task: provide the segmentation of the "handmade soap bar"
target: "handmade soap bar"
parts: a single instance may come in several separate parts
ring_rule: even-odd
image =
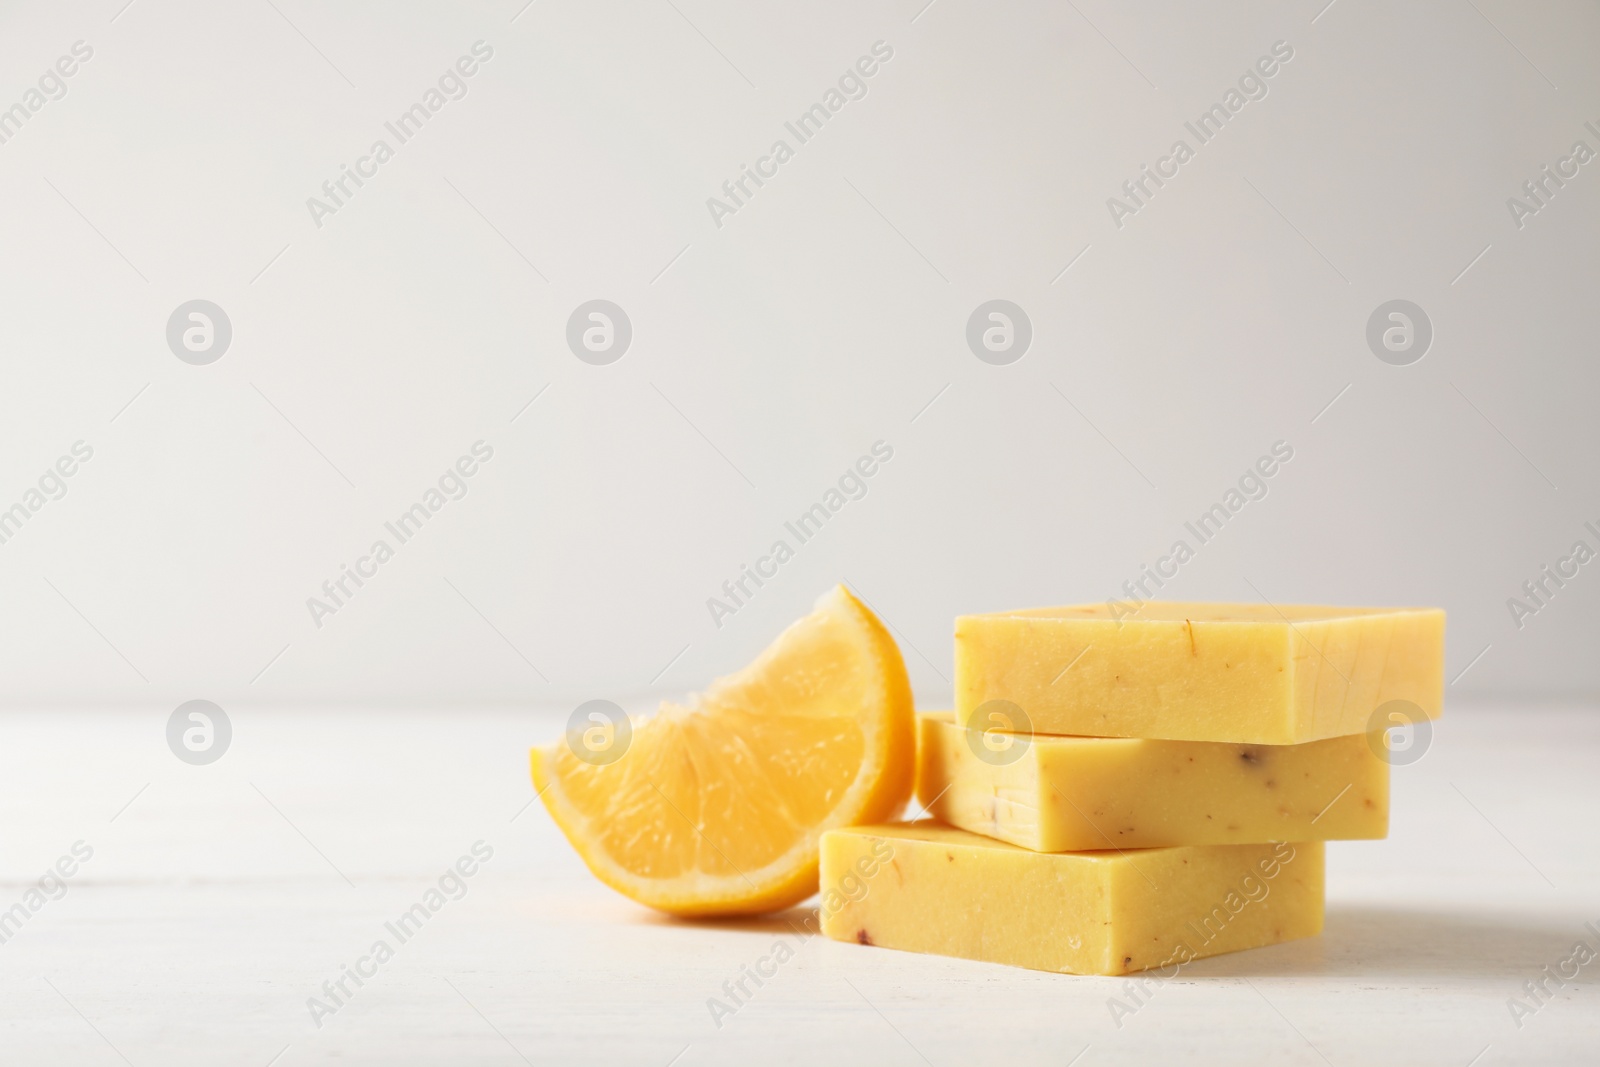
[[[1325,848],[1321,842],[1177,847],[1144,850],[1054,853],[1035,852],[929,821],[828,831],[821,840],[822,932],[837,940],[1077,974],[1118,975],[1154,967],[1170,972],[1189,960],[1318,934],[1323,926]]]
[[[958,727],[951,712],[919,715],[917,797],[930,814],[946,823],[1038,851],[1055,851],[1312,840],[1383,838],[1387,834],[1390,778],[1383,733],[1350,735],[1288,746],[1210,742],[983,733]]]
[[[1115,602],[958,617],[955,629],[955,694],[957,721],[1013,729],[1019,707],[1026,728],[1039,733],[1286,744],[1368,731],[1375,710],[1392,702],[1404,718],[1437,718],[1442,702],[1444,612],[1436,609],[1373,609],[1255,604],[1145,603],[1138,609]]]

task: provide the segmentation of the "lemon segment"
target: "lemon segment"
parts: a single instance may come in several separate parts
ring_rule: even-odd
[[[551,816],[594,874],[608,885],[641,904],[679,915],[745,914],[787,908],[817,891],[820,838],[825,830],[884,821],[899,815],[910,795],[915,761],[912,698],[903,660],[890,634],[874,614],[841,584],[819,598],[812,613],[792,624],[754,662],[683,704],[663,703],[656,715],[632,725],[631,738],[620,755],[573,747],[566,738],[531,752],[532,779]],[[627,734],[599,734],[601,745]]]

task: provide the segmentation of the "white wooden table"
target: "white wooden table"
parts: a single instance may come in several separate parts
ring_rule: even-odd
[[[592,880],[537,804],[530,808],[525,748],[560,731],[566,710],[234,710],[232,748],[213,766],[186,766],[165,747],[167,710],[57,710],[0,715],[0,912],[21,901],[0,951],[0,1062],[7,1065],[358,1064],[678,1063],[1097,1064],[1119,1063],[1562,1064],[1600,1061],[1599,959],[1516,1023],[1508,1003],[1585,939],[1599,952],[1600,836],[1600,708],[1450,708],[1424,760],[1395,770],[1393,835],[1388,841],[1330,845],[1328,930],[1321,938],[1200,962],[1155,988],[1137,1013],[1114,1023],[1107,999],[1125,996],[1125,980],[1058,976],[802,938],[792,928],[804,912],[753,922],[688,924],[651,915]],[[387,928],[481,840],[494,854],[403,944]],[[706,1002],[783,939],[796,954],[719,1028]],[[395,949],[317,1025],[306,1002],[366,956],[379,938]],[[79,840],[94,852],[50,899],[26,893]]]

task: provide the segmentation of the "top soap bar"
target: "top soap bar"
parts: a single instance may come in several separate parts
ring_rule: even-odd
[[[1426,608],[1344,608],[1328,606],[1146,602],[1137,610],[1126,604],[1093,604],[957,617],[955,629],[955,703],[958,723],[975,729],[1029,730],[1039,733],[1287,745],[1380,729],[1415,717],[1436,718],[1442,706],[1444,611]],[[1385,714],[1372,722],[1376,710],[1395,701]]]

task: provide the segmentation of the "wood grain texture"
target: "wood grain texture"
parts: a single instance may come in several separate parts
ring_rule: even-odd
[[[1488,1065],[1585,1062],[1600,1040],[1599,960],[1516,1024],[1507,1002],[1584,939],[1600,950],[1600,877],[1600,721],[1593,709],[1502,706],[1448,710],[1424,759],[1395,771],[1391,839],[1329,844],[1329,920],[1323,937],[1195,963],[1172,981],[1149,980],[1137,1011],[1114,1020],[1108,1000],[1132,1004],[1126,980],[1058,976],[832,942],[804,935],[805,910],[739,923],[689,923],[653,916],[596,883],[530,797],[525,748],[563,728],[561,711],[235,710],[230,751],[209,767],[183,765],[165,747],[166,708],[141,712],[62,709],[0,716],[0,911],[23,899],[42,873],[81,840],[94,854],[0,945],[0,1063],[77,1065],[534,1064],[1008,1064],[1223,1063]],[[387,928],[481,840],[494,854],[402,945]],[[318,1027],[306,1002],[382,938],[395,952]],[[707,1003],[760,959],[785,957],[734,1014],[715,1020]]]

